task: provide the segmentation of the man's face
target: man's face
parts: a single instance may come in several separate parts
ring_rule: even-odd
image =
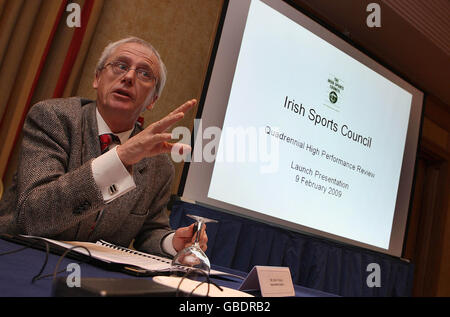
[[[114,132],[119,132],[124,129],[129,130],[146,106],[150,110],[157,98],[154,94],[157,81],[159,77],[159,68],[158,60],[154,53],[148,48],[138,43],[125,43],[116,48],[106,62],[107,66],[97,73],[92,86],[97,90],[97,106],[102,116]],[[113,67],[107,63],[118,62],[118,61],[128,65],[130,69],[126,74],[117,74],[113,71]],[[140,80],[137,75],[135,69],[148,70],[154,74],[156,80],[146,81]],[[152,98],[148,98],[151,94]]]

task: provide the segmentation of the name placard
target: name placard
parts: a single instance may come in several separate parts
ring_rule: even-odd
[[[288,267],[257,266],[254,266],[238,290],[260,290],[263,297],[278,297],[295,296],[295,294],[290,271]]]

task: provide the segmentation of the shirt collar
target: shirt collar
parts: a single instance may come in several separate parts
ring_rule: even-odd
[[[98,135],[100,135],[110,133],[115,134],[120,139],[121,143],[122,144],[123,144],[130,138],[132,131],[133,133],[133,128],[127,131],[119,133],[113,133],[101,115],[98,110],[98,108],[96,108],[96,115],[98,130]]]

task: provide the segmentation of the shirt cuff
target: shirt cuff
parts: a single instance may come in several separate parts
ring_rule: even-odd
[[[172,241],[175,233],[171,233],[164,238],[162,242],[162,250],[166,253],[170,255],[175,256],[177,253],[178,252],[174,249]]]
[[[132,176],[125,167],[118,156],[116,150],[116,146],[114,148],[93,160],[91,165],[94,179],[102,194],[104,201],[108,203],[137,187],[136,186]]]

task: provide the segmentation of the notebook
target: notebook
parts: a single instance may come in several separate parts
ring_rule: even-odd
[[[49,242],[52,246],[57,246],[65,250],[71,249],[71,251],[75,252],[82,256],[94,259],[97,263],[101,263],[106,268],[118,268],[127,273],[138,276],[151,276],[163,273],[182,273],[188,270],[182,266],[171,266],[171,259],[134,250],[120,246],[115,245],[104,240],[100,240],[95,243],[90,242],[72,241],[60,241],[41,237],[21,235],[19,236],[26,239],[37,239]],[[210,275],[217,276],[232,276],[242,279],[242,277],[232,274],[211,269]]]

